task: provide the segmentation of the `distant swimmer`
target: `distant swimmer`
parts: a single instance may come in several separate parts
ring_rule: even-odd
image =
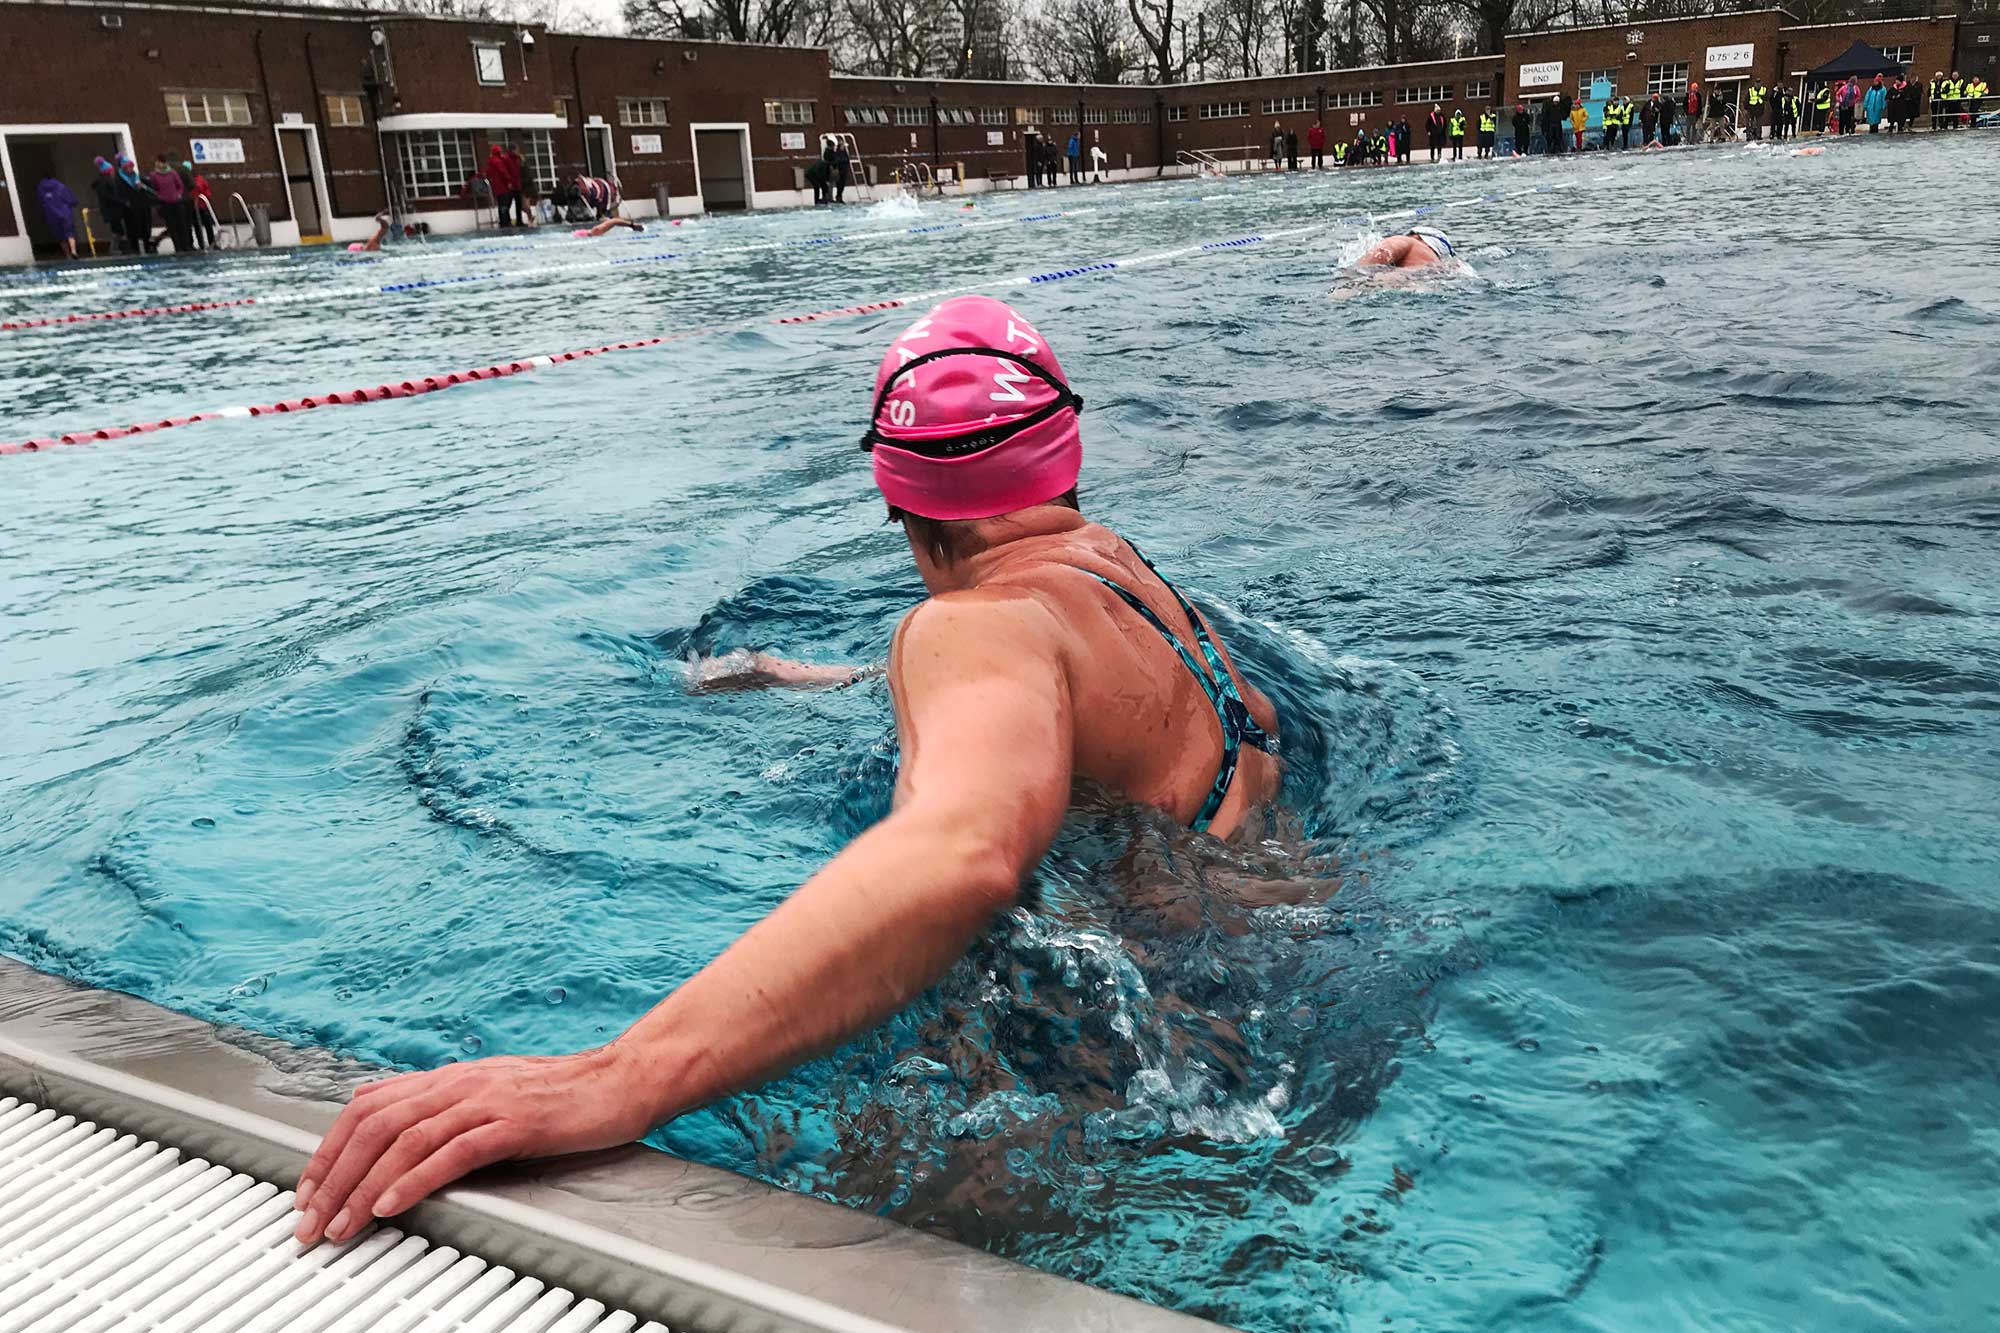
[[[1046,339],[1022,313],[988,296],[960,296],[936,306],[897,336],[878,366],[871,421],[861,440],[890,520],[898,524],[928,595],[895,630],[887,666],[899,754],[892,807],[721,954],[608,1043],[573,1055],[485,1057],[359,1087],[299,1177],[297,1239],[344,1241],[490,1162],[592,1151],[630,1142],[694,1109],[763,1083],[877,1025],[940,981],[1018,900],[1061,829],[1077,790],[1106,792],[1189,829],[1222,838],[1260,839],[1280,786],[1276,715],[1203,613],[1124,539],[1080,513],[1081,407]]]
[[[1405,269],[1421,268],[1455,259],[1455,250],[1451,241],[1444,233],[1435,229],[1419,226],[1400,236],[1385,238],[1355,261],[1356,268],[1366,266]]]
[[[600,237],[617,228],[625,228],[637,232],[643,232],[644,228],[640,223],[619,217],[605,217],[591,227],[576,229],[572,234],[578,238],[591,238]]]
[[[374,220],[376,227],[372,235],[364,242],[350,242],[347,247],[347,251],[357,253],[379,251],[385,238],[392,226],[391,216],[387,209],[375,215]],[[403,233],[407,236],[414,234],[414,229],[406,226]]]
[[[1790,150],[1789,155],[1795,157],[1802,157],[1823,155],[1827,150],[1821,146],[1808,146]]]

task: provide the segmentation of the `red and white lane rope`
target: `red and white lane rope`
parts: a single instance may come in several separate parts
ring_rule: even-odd
[[[61,446],[113,440],[206,421],[263,416],[416,396],[466,384],[511,376],[612,352],[657,345],[669,340],[661,336],[548,355],[543,355],[490,366],[286,400],[270,404],[226,407],[153,421],[0,444],[0,455],[34,452]]]

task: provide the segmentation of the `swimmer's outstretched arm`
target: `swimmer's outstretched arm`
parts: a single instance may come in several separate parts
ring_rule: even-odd
[[[298,1237],[347,1239],[373,1218],[395,1215],[472,1170],[500,1160],[581,1152],[623,1144],[698,1106],[762,1082],[884,1020],[940,978],[996,913],[1007,909],[1059,829],[1071,793],[1072,707],[1053,617],[1028,598],[969,592],[937,598],[906,619],[890,655],[902,759],[894,809],[731,947],[607,1046],[562,1058],[495,1057],[396,1077],[359,1088],[300,1177]]]
[[[882,673],[879,664],[859,667],[835,664],[808,664],[753,651],[739,650],[709,658],[698,658],[689,664],[688,689],[697,694],[735,692],[776,688],[809,689],[834,689],[852,685]]]

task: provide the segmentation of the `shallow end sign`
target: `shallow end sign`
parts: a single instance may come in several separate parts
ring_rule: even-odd
[[[1519,67],[1518,87],[1523,89],[1537,87],[1559,85],[1563,82],[1564,63],[1560,61],[1531,64],[1524,64]]]
[[[1754,64],[1754,43],[1707,47],[1706,52],[1705,68],[1709,71],[1725,71],[1748,70]]]
[[[246,161],[242,140],[238,138],[195,138],[190,140],[190,161],[199,164],[226,163],[240,164]]]

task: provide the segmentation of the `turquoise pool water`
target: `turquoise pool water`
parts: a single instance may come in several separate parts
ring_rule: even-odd
[[[909,1012],[826,1060],[662,1131],[661,1146],[1245,1328],[1980,1328],[2000,1317],[2000,1131],[2000,668],[2000,295],[1989,140],[1849,143],[1816,160],[1734,150],[1084,191],[983,202],[969,231],[958,213],[758,216],[577,248],[471,254],[463,242],[368,266],[331,253],[0,282],[0,318],[498,272],[492,281],[0,337],[0,439],[140,420],[1268,233],[1339,216],[1500,195],[1445,212],[1476,273],[1411,291],[1327,294],[1354,226],[1013,290],[1087,397],[1085,503],[1200,594],[1284,712],[1296,841],[1225,849],[1125,809],[1079,811],[1026,905]],[[600,1042],[715,953],[883,808],[891,726],[881,685],[829,696],[690,698],[681,686],[685,652],[756,643],[827,661],[877,656],[918,585],[854,448],[876,355],[911,312],[737,330],[399,402],[201,426],[1,462],[0,952],[199,1015],[406,1065]],[[657,249],[689,256],[532,275],[525,268]],[[832,229],[897,236],[795,246]]]

